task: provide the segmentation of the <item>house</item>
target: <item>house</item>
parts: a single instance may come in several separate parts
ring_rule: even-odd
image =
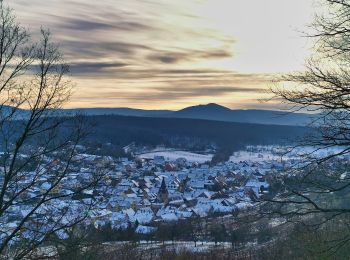
[[[151,234],[157,231],[157,228],[155,227],[146,226],[142,225],[138,225],[138,226],[135,231],[135,233],[140,234]]]
[[[185,158],[179,157],[181,158],[177,158],[175,161],[176,165],[180,167],[185,167],[187,163],[187,159]]]
[[[147,224],[151,223],[155,216],[154,213],[150,207],[146,207],[144,208],[140,208],[134,215],[129,218],[131,222],[135,222],[138,221],[138,223],[143,224]]]
[[[154,156],[154,160],[153,160],[155,165],[161,166],[159,165],[164,165],[165,161],[165,160],[164,156]]]
[[[245,185],[245,186],[247,189],[251,189],[255,194],[255,195],[259,197],[261,193],[262,193],[267,190],[268,190],[270,185],[265,181],[261,181],[257,179],[250,179]]]
[[[164,167],[165,171],[172,172],[170,171],[175,171],[176,170],[176,166],[174,164],[167,162],[169,163],[166,163]]]
[[[174,221],[178,221],[179,219],[179,217],[173,212],[169,213],[163,214],[160,216],[163,221],[169,222]]]
[[[127,214],[122,212],[112,212],[109,219],[110,219],[111,227],[114,229],[120,229],[124,230],[127,229],[129,223],[128,222],[129,219]]]

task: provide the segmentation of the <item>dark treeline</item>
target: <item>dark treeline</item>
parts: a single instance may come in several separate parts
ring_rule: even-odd
[[[163,144],[171,146],[178,146],[190,149],[195,149],[204,144],[214,143],[223,149],[223,151],[230,149],[236,150],[248,145],[288,144],[289,144],[307,133],[311,129],[304,127],[253,124],[239,123],[233,123],[204,120],[187,119],[153,118],[131,117],[107,115],[105,116],[92,116],[87,118],[90,124],[94,125],[93,132],[90,136],[91,140],[103,142],[110,142],[115,145],[126,145],[132,142],[139,144],[152,145],[156,145]]]
[[[201,149],[211,144],[216,144],[225,151],[229,149],[239,149],[247,145],[290,144],[311,131],[310,128],[299,126],[266,125],[243,123],[237,123],[192,119],[162,118],[155,118],[133,117],[110,115],[103,116],[88,116],[78,119],[84,121],[85,130],[88,134],[86,142],[110,143],[114,145],[126,145],[132,142],[142,145],[158,145],[162,144],[175,147]],[[59,118],[55,117],[51,121],[59,121],[63,123],[60,129],[62,135],[65,136],[69,134],[69,130],[76,118],[72,119],[66,117]],[[22,121],[18,120],[9,130],[6,125],[2,125],[3,131],[11,131],[13,138],[17,136],[16,132],[20,133],[21,129]]]

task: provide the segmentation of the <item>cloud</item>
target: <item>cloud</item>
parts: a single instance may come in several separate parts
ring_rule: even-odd
[[[159,62],[167,64],[173,64],[178,62],[186,58],[183,53],[174,53],[168,52],[170,53],[164,53],[158,54],[160,53],[154,53],[150,55],[147,56],[147,59],[153,62]]]
[[[61,42],[61,46],[64,48],[64,52],[67,57],[74,62],[75,59],[90,59],[92,62],[107,58],[112,59],[128,59],[132,61],[136,59],[135,55],[139,53],[152,50],[152,48],[146,45],[142,44],[133,43],[118,41],[104,41],[102,40],[98,42],[94,41],[65,40]]]
[[[149,95],[145,97],[152,100],[165,100],[170,98],[173,99],[197,97],[208,97],[219,96],[232,93],[254,93],[263,91],[263,89],[259,88],[228,86],[216,86],[206,86],[192,87],[188,86],[182,87],[175,86],[171,87],[167,87],[153,88],[156,92],[151,91]]]
[[[146,30],[150,30],[153,28],[146,24],[138,23],[139,22],[123,21],[119,21],[117,22],[109,20],[105,21],[81,19],[74,18],[70,18],[64,20],[61,26],[62,28],[72,30],[83,31],[90,32],[96,30],[110,30],[133,31]]]
[[[135,101],[142,100],[142,101],[155,102],[171,101],[173,102],[178,100],[196,98],[202,98],[204,97],[211,98],[223,96],[229,94],[233,94],[238,93],[242,94],[247,93],[256,93],[263,92],[265,88],[251,87],[223,86],[214,86],[216,85],[208,86],[185,86],[181,87],[174,85],[175,86],[161,87],[153,87],[148,88],[146,92],[138,91],[140,92],[126,92],[122,90],[116,89],[112,89],[106,90],[99,94],[99,98],[109,100],[119,100],[123,99]],[[80,99],[89,99],[92,97],[88,96],[80,96]]]
[[[96,2],[77,0],[52,0],[48,1],[36,0],[27,1],[17,0],[13,5],[26,26],[39,29],[42,23],[52,30],[55,41],[59,43],[67,61],[71,66],[72,77],[79,89],[72,98],[73,102],[79,102],[85,106],[94,102],[106,106],[116,106],[120,103],[132,105],[144,102],[149,102],[155,105],[154,101],[173,103],[203,98],[208,99],[239,95],[253,95],[261,90],[271,76],[265,74],[239,73],[223,64],[231,64],[235,57],[235,47],[236,41],[233,36],[220,31],[195,11],[202,1],[193,1],[181,0],[177,1],[133,0],[103,0]]]
[[[208,59],[219,59],[232,57],[232,52],[227,50],[221,49],[206,49],[202,50],[190,49],[185,49],[187,50],[182,50],[178,52],[171,52],[155,50],[154,49],[153,53],[147,56],[147,59],[154,62],[159,62],[167,64],[173,64],[185,61],[205,60]]]
[[[229,51],[221,49],[216,49],[218,50],[212,50],[204,51],[200,53],[199,57],[203,58],[214,59],[221,58],[225,58],[232,57],[233,54]]]
[[[82,31],[88,31],[106,29],[112,29],[113,27],[113,25],[109,23],[95,21],[91,21],[78,19],[69,19],[65,21],[65,22],[61,27],[66,29]]]
[[[142,80],[146,83],[153,80],[168,82],[172,82],[175,80],[193,79],[193,80],[197,79],[199,83],[203,79],[207,80],[213,78],[217,78],[214,80],[218,81],[217,77],[221,76],[223,78],[227,76],[229,72],[225,70],[205,69],[172,69],[152,68],[148,69],[140,66],[135,66],[135,64],[128,64],[128,66],[120,66],[110,67],[108,71],[104,70],[97,71],[96,73],[91,72],[90,74],[83,76],[86,77],[101,79],[107,79],[124,80],[126,79],[134,81],[138,81]],[[77,74],[72,76],[81,77]],[[126,62],[121,64],[127,64]]]
[[[74,63],[70,64],[70,67],[71,73],[76,74],[96,74],[100,72],[105,71],[109,69],[115,69],[127,66],[127,64],[123,63],[113,62],[107,63],[109,62],[99,62],[95,63],[87,62],[81,62],[77,63]]]

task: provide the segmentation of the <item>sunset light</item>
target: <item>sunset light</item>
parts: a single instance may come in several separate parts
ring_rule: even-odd
[[[314,16],[313,0],[216,0],[142,1],[132,0],[124,1],[106,0],[94,2],[78,0],[59,0],[48,1],[42,6],[40,0],[25,1],[19,0],[12,4],[21,22],[30,25],[33,30],[40,27],[44,22],[64,50],[66,59],[71,65],[71,72],[77,87],[68,107],[124,107],[177,109],[200,103],[216,102],[234,108],[276,108],[273,103],[262,104],[257,100],[268,96],[264,92],[271,84],[277,74],[303,69],[303,63],[309,52],[309,39],[303,37]]]

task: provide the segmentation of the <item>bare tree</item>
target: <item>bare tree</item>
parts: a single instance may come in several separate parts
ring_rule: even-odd
[[[102,174],[97,168],[94,174],[85,177],[83,181],[74,186],[70,183],[76,177],[79,170],[78,159],[76,155],[76,147],[87,134],[83,121],[80,117],[58,115],[58,111],[69,98],[72,90],[72,83],[66,78],[70,68],[65,62],[58,46],[52,43],[50,32],[42,28],[39,42],[33,42],[32,38],[28,31],[17,22],[13,11],[1,0],[0,5],[0,145],[1,149],[0,166],[0,257],[9,256],[14,259],[20,259],[36,252],[40,246],[47,245],[54,238],[67,236],[68,230],[85,220],[89,209],[94,202],[90,199],[72,200],[77,197],[86,189],[94,189]]]
[[[344,236],[341,240],[342,245],[348,245],[343,241],[350,241],[350,231],[341,219],[349,218],[350,208],[349,201],[350,187],[349,158],[350,146],[350,18],[350,0],[322,0],[325,12],[316,16],[313,26],[314,33],[309,36],[315,40],[315,51],[312,57],[308,61],[304,72],[287,75],[282,78],[283,86],[271,89],[276,97],[292,107],[292,111],[307,110],[314,112],[313,121],[310,125],[312,129],[310,135],[306,136],[297,147],[300,152],[300,164],[292,168],[279,178],[282,185],[281,191],[274,197],[266,198],[262,204],[261,210],[263,214],[274,214],[292,222],[296,221],[313,228],[319,228],[327,224],[331,220],[338,219],[338,228],[344,229]]]

